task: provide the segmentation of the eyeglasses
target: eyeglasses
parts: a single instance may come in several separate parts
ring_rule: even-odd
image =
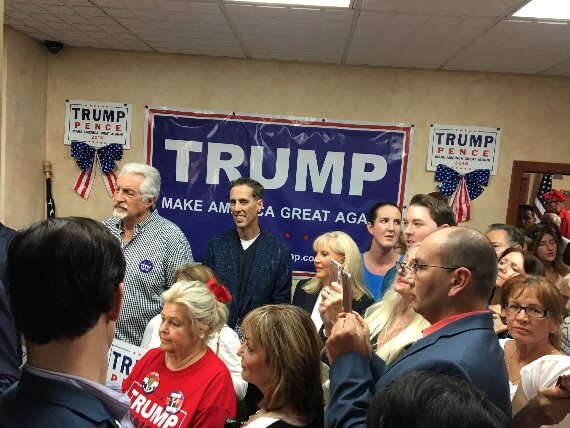
[[[429,265],[424,263],[420,263],[414,260],[409,265],[409,269],[413,269],[414,273],[416,273],[420,270],[422,270],[428,267],[432,267],[437,268],[448,270],[455,270],[461,267],[464,267],[469,270],[472,271],[476,270],[475,267],[455,266],[447,266],[433,265]]]
[[[524,310],[526,314],[530,317],[535,318],[544,318],[553,315],[551,311],[540,309],[533,307],[525,307],[520,305],[516,303],[509,303],[504,306],[504,308],[507,313],[512,315],[519,314],[521,310]]]
[[[412,270],[413,269],[404,262],[400,261],[396,261],[397,270],[398,274],[405,276],[408,272]]]

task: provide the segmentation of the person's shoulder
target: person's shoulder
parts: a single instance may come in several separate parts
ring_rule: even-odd
[[[219,379],[226,383],[233,384],[231,380],[231,375],[227,366],[221,359],[221,358],[214,353],[211,348],[207,347],[206,353],[202,359],[202,363],[198,368],[201,370],[205,369],[207,372],[209,377]]]
[[[164,351],[162,351],[160,347],[156,348],[152,348],[146,351],[146,352],[137,363],[141,368],[145,366],[150,366],[154,367],[164,363]]]
[[[55,380],[39,378],[32,376],[31,382],[40,381],[25,387],[26,391],[34,385],[40,389],[32,395],[24,391],[19,382],[11,386],[0,398],[0,416],[1,426],[8,428],[57,426],[65,428],[70,427],[87,427],[104,426],[97,422],[110,421],[114,420],[103,403],[94,395],[84,389]]]
[[[235,228],[230,228],[224,232],[213,237],[209,239],[208,244],[215,244],[233,239],[237,239],[237,232]]]
[[[104,225],[112,231],[119,230],[120,228],[120,219],[116,217],[110,217],[102,222]]]
[[[289,247],[285,241],[285,240],[279,237],[272,232],[261,228],[260,238],[265,242],[278,248],[280,251],[289,252]]]
[[[157,224],[159,224],[162,229],[165,230],[170,231],[173,233],[179,234],[183,234],[182,230],[180,228],[177,224],[166,218],[161,216],[157,211],[155,220]]]

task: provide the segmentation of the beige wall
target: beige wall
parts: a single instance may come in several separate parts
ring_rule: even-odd
[[[4,27],[4,75],[6,86],[3,96],[1,188],[3,196],[3,204],[0,209],[4,223],[16,229],[44,218],[44,201],[43,162],[45,156],[46,144],[45,136],[46,130],[47,55],[40,43],[9,28]]]
[[[133,104],[132,149],[125,152],[125,161],[143,161],[144,105],[150,105],[299,116],[360,121],[409,122],[416,124],[407,195],[435,190],[434,173],[425,171],[428,131],[430,123],[500,127],[502,131],[498,175],[492,177],[488,188],[473,204],[473,220],[466,224],[476,228],[505,219],[508,190],[513,159],[552,162],[570,162],[570,146],[567,139],[567,124],[570,111],[570,79],[477,73],[429,71],[246,60],[68,48],[60,54],[48,57],[46,157],[54,163],[56,201],[59,215],[87,215],[101,220],[110,214],[110,201],[98,175],[89,201],[85,202],[73,193],[72,186],[79,172],[63,142],[66,98],[129,103]]]

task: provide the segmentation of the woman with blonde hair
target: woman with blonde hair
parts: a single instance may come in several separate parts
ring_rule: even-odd
[[[406,347],[422,337],[422,330],[430,325],[428,321],[414,311],[412,307],[413,296],[410,292],[410,285],[413,281],[414,272],[409,266],[415,255],[420,244],[411,245],[402,262],[397,262],[398,270],[398,277],[395,283],[386,293],[381,301],[369,307],[364,318],[369,326],[373,351],[388,364],[394,361]]]
[[[318,331],[324,326],[325,332],[329,332],[336,321],[337,316],[342,310],[342,289],[336,284],[331,284],[330,267],[330,262],[332,258],[342,265],[345,270],[351,274],[353,310],[361,314],[373,303],[373,298],[364,284],[363,277],[362,260],[358,247],[349,235],[340,231],[332,231],[321,235],[314,240],[313,247],[315,254],[314,263],[316,272],[314,277],[308,280],[300,281],[297,285],[292,301],[293,305],[301,307],[309,313]],[[327,300],[335,303],[322,320],[319,311],[328,308]],[[341,296],[340,303],[336,297]]]
[[[207,345],[207,339],[212,332],[219,331],[227,320],[228,311],[225,305],[217,301],[215,294],[204,283],[197,281],[179,281],[161,295],[164,305],[161,313],[160,338],[160,348],[151,349],[139,360],[123,383],[122,390],[126,392],[131,401],[130,414],[135,426],[151,426],[158,425],[159,421],[170,426],[189,427],[223,427],[226,419],[235,417],[236,401],[230,373],[224,364]]]
[[[297,307],[290,305],[266,305],[251,311],[244,319],[241,327],[245,339],[237,354],[242,358],[243,379],[255,385],[262,391],[263,399],[260,403],[260,410],[249,418],[245,426],[249,428],[276,427],[301,427],[322,428],[324,423],[323,406],[323,395],[320,371],[320,352],[322,344],[309,314]]]
[[[248,386],[241,376],[241,365],[236,353],[241,344],[236,332],[225,323],[219,331],[212,331],[208,338],[207,343],[210,348],[227,366],[231,374],[237,399],[242,401],[246,394]],[[186,264],[178,267],[175,272],[174,277],[174,282],[183,281],[199,281],[205,284],[215,294],[217,299],[220,303],[225,304],[232,298],[229,292],[223,287],[212,269],[205,265],[193,264]],[[160,315],[156,315],[148,324],[145,330],[141,344],[141,347],[148,348],[160,347],[160,340],[159,331],[162,320]]]

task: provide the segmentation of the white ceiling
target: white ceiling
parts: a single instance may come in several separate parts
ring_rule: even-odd
[[[253,4],[234,4],[219,0],[4,0],[4,24],[41,41],[57,40],[71,46],[246,58],[429,69],[483,71],[543,75],[570,76],[570,23],[543,22],[510,18],[511,14],[529,0],[354,0],[353,9],[343,9],[262,6]]]

